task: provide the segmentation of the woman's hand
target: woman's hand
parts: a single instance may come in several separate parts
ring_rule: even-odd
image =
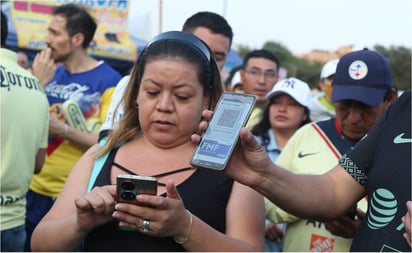
[[[79,231],[88,231],[99,225],[105,224],[113,219],[112,216],[114,209],[115,203],[116,185],[108,185],[101,187],[96,187],[90,192],[89,192],[82,197],[75,200],[75,205],[77,209],[77,226]]]
[[[49,136],[52,137],[57,136],[61,136],[65,138],[65,134],[68,134],[66,133],[65,132],[65,123],[61,121],[57,118],[54,116],[50,115],[49,120]]]
[[[140,205],[125,203],[117,203],[115,207],[115,211],[112,216],[118,220],[119,220],[119,226],[126,228],[130,230],[134,230],[151,235],[161,237],[175,237],[186,236],[190,223],[190,217],[181,199],[173,182],[170,181],[166,183],[167,196],[166,198],[159,196],[140,194],[136,197]]]

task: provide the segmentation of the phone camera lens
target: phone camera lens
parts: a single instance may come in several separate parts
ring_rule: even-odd
[[[122,189],[127,190],[129,191],[134,189],[135,187],[134,183],[129,181],[124,181],[126,182],[122,182],[121,187]]]
[[[129,200],[134,200],[136,197],[135,193],[129,191],[125,191],[121,193],[121,197],[125,200],[131,201]]]

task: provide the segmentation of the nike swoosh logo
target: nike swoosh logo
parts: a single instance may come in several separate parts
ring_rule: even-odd
[[[316,154],[319,152],[309,153],[305,153],[299,152],[298,154],[298,158],[301,158],[312,155]]]
[[[400,134],[394,138],[393,142],[395,143],[393,144],[411,143],[412,141],[412,139],[410,138],[403,138],[404,133],[402,133]]]

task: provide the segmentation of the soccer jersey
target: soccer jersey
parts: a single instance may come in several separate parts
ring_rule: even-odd
[[[323,174],[337,165],[339,160],[344,152],[355,144],[351,141],[343,136],[335,118],[329,120],[308,124],[298,129],[288,142],[275,163],[281,167],[297,174]],[[348,251],[350,247],[352,240],[331,234],[325,227],[323,222],[315,220],[298,218],[274,206],[268,215],[271,220],[288,223],[285,234],[284,251],[343,251]],[[363,199],[358,203],[358,207],[365,211],[368,203]],[[328,189],[319,188],[319,191],[324,191]]]
[[[0,50],[1,59],[0,66],[1,79],[0,106],[1,125],[0,144],[1,155],[0,164],[1,171],[0,206],[0,224],[1,230],[13,228],[23,225],[26,211],[26,194],[31,179],[34,172],[36,155],[39,150],[47,147],[48,127],[49,116],[48,109],[49,108],[46,96],[38,81],[31,73],[20,67],[17,63],[17,57],[15,52],[2,48]]]
[[[99,129],[100,125],[93,127],[93,124],[100,124],[104,121],[114,88],[121,77],[118,73],[107,64],[100,62],[100,64],[91,70],[79,73],[69,73],[63,65],[58,68],[54,78],[47,86],[45,90],[50,106],[50,115],[56,117],[62,121],[66,121],[65,115],[62,110],[64,101],[70,100],[76,103],[79,107],[90,129],[94,129],[96,134]],[[37,193],[50,197],[57,197],[61,190],[72,168],[85,150],[59,136],[49,138],[49,141],[45,163],[40,174],[34,176],[30,185],[30,189]]]
[[[353,178],[366,188],[368,196],[369,208],[367,214],[355,236],[351,249],[353,251],[372,251],[377,252],[392,251],[407,252],[411,250],[403,236],[406,230],[400,218],[407,213],[406,202],[411,199],[411,145],[412,141],[411,130],[411,90],[403,93],[363,140],[359,142],[355,149],[348,152],[339,162]]]
[[[261,121],[263,113],[263,109],[259,107],[255,106],[255,107],[252,111],[248,121],[246,125],[246,129],[247,128],[250,130]]]

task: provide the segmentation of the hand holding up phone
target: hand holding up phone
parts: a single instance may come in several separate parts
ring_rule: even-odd
[[[251,132],[247,128],[243,127],[238,131],[239,135],[239,140],[235,147],[224,171],[228,175],[235,180],[243,184],[256,188],[260,186],[266,176],[266,171],[273,167],[273,163],[268,156],[267,153],[257,141]],[[209,110],[204,110],[202,113],[203,121],[199,123],[199,128],[200,134],[196,133],[191,136],[191,140],[195,143],[199,144],[202,138],[201,133],[205,131],[209,127],[209,122],[214,112]]]
[[[239,130],[245,126],[256,101],[256,96],[238,93],[226,92],[220,97],[215,111],[207,129],[204,134],[191,160],[190,164],[196,167],[218,170],[223,170],[226,166],[234,149],[239,137]]]

